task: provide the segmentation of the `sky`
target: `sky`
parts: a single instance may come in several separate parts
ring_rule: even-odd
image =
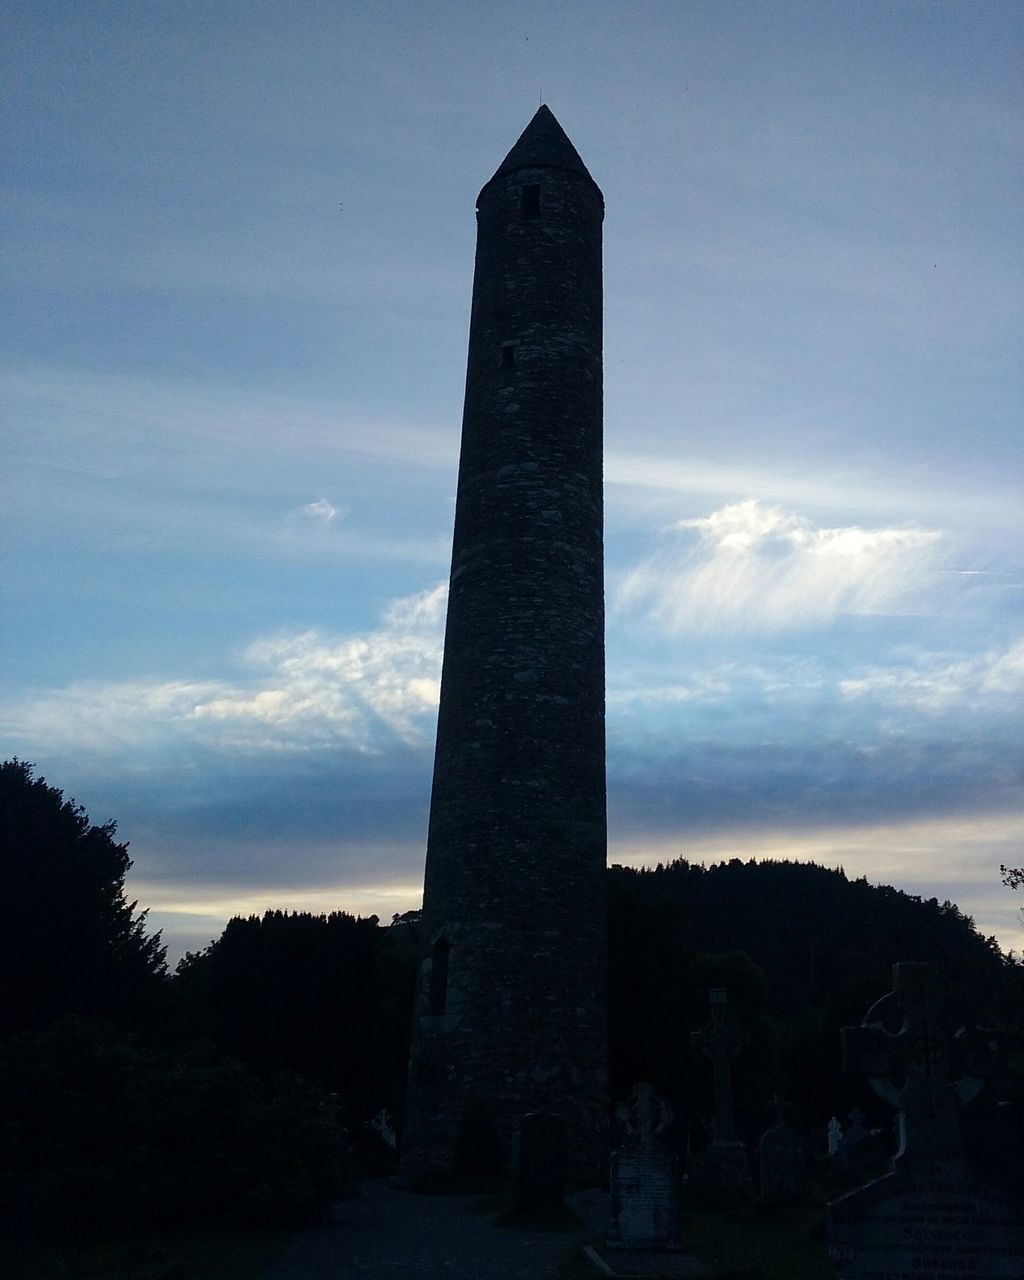
[[[6,96],[2,362],[3,457],[0,754],[26,759],[99,822],[115,819],[135,861],[126,886],[176,957],[217,937],[228,917],[274,907],[390,916],[419,905],[459,444],[477,195],[543,99],[565,128],[605,195],[605,410],[609,860],[634,865],[733,858],[805,858],[960,907],[1006,948],[1024,948],[1021,898],[1000,884],[999,864],[1024,860],[1022,407],[1022,8],[1017,2],[696,0],[461,2],[7,0],[2,59]]]

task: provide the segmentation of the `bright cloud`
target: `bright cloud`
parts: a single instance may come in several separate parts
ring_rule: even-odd
[[[385,611],[385,620],[389,627],[401,631],[426,629],[431,632],[440,626],[444,618],[448,595],[448,583],[444,581],[432,588],[410,596],[400,598],[392,602]]]
[[[298,519],[310,522],[315,525],[326,525],[334,521],[338,514],[338,509],[322,497],[301,507],[293,515]]]
[[[812,625],[845,614],[868,615],[907,612],[934,570],[938,532],[915,528],[820,528],[798,515],[753,499],[724,506],[707,517],[680,521],[668,533],[662,545],[646,560],[627,573],[619,589],[618,604],[621,609],[640,611],[672,633],[728,627],[774,629]]]
[[[245,652],[250,665],[267,669],[265,679],[247,687],[234,687],[195,706],[192,718],[220,727],[224,745],[259,748],[272,745],[308,748],[346,741],[357,749],[376,750],[382,738],[396,737],[413,745],[423,738],[421,719],[436,709],[439,685],[440,637],[430,631],[392,629],[336,641],[312,632],[258,641]]]
[[[241,751],[302,750],[340,746],[373,753],[396,741],[419,746],[429,741],[438,699],[445,585],[390,604],[380,629],[348,637],[327,637],[316,631],[262,638],[249,646],[242,657],[251,677],[239,681],[184,682],[81,683],[31,698],[6,712],[5,735],[26,744],[108,751],[177,739],[197,740],[216,749]]]

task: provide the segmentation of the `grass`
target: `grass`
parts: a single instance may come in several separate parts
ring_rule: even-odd
[[[62,1247],[51,1245],[29,1249],[0,1244],[0,1274],[7,1280],[257,1280],[274,1261],[282,1255],[295,1233],[278,1230],[241,1232],[213,1231],[184,1231],[176,1233],[162,1233]]]
[[[771,1208],[754,1203],[732,1210],[690,1206],[684,1208],[682,1222],[682,1248],[684,1252],[712,1265],[721,1276],[757,1275],[765,1280],[835,1280],[836,1271],[828,1256],[825,1242],[823,1207],[814,1205]],[[581,1247],[574,1248],[561,1267],[560,1280],[593,1280],[594,1272]],[[604,1240],[603,1233],[589,1242],[600,1250]],[[650,1275],[658,1276],[657,1258],[653,1256]]]
[[[766,1280],[835,1280],[835,1267],[828,1257],[825,1239],[823,1207],[815,1205],[771,1207],[755,1202],[741,1208],[730,1210],[690,1207],[684,1211],[682,1233],[685,1250],[723,1270],[737,1270],[754,1265],[759,1266]]]

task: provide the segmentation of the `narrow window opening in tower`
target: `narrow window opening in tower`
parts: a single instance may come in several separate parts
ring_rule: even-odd
[[[436,940],[432,951],[428,1006],[428,1012],[433,1015],[445,1014],[447,996],[450,944],[446,938],[441,937]]]
[[[540,213],[540,186],[536,184],[524,185],[522,192],[522,213],[525,218],[539,217]]]
[[[517,343],[511,342],[502,344],[501,353],[501,368],[505,370],[514,368],[516,361],[516,349]]]

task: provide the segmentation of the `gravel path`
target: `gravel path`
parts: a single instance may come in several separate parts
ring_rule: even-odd
[[[384,1181],[365,1182],[361,1198],[339,1203],[331,1226],[302,1234],[283,1257],[264,1274],[266,1280],[437,1280],[557,1280],[560,1266],[575,1244],[590,1239],[607,1226],[608,1195],[600,1191],[579,1192],[568,1200],[585,1224],[574,1232],[537,1232],[496,1226],[490,1215],[467,1211],[470,1196],[415,1195]]]

